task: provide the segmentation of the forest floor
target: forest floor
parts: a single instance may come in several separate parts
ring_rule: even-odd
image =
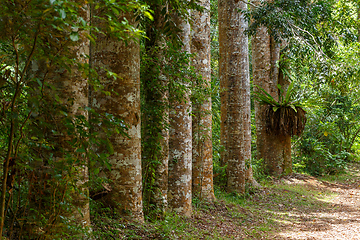
[[[217,191],[217,199],[214,203],[194,202],[194,212],[191,218],[180,217],[175,215],[169,215],[163,220],[152,223],[123,225],[119,231],[112,231],[111,236],[104,236],[100,239],[240,239],[329,239],[333,240],[348,239],[360,239],[360,164],[352,164],[346,173],[321,178],[317,178],[302,174],[296,174],[279,180],[265,182],[262,189],[257,189],[244,196],[239,196],[231,194],[226,194],[221,191]]]

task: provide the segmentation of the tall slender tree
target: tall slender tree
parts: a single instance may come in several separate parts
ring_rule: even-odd
[[[116,118],[122,119],[127,126],[126,135],[118,134],[113,134],[109,138],[113,153],[109,157],[108,161],[111,165],[111,169],[105,172],[110,181],[112,190],[106,197],[107,202],[116,208],[121,216],[129,220],[143,221],[142,198],[141,144],[140,95],[140,53],[139,42],[131,36],[125,36],[126,42],[112,35],[103,32],[99,33],[95,32],[96,42],[91,47],[91,65],[97,72],[101,83],[104,87],[103,91],[92,91],[90,99],[91,105],[97,113],[104,114],[106,113],[111,114]],[[92,24],[99,29],[106,29],[107,27],[102,19],[106,16],[107,9],[103,8],[95,8],[92,14]],[[119,22],[126,21],[134,27],[136,27],[135,16],[129,11],[118,18]],[[100,132],[100,137],[104,137],[104,131],[100,128],[95,129]],[[109,77],[110,75],[115,76],[115,78]],[[112,94],[105,94],[109,92]]]
[[[227,80],[226,75],[227,77],[227,63],[228,65],[227,56],[228,53],[227,48],[227,43],[228,43],[227,39],[226,30],[228,26],[228,7],[227,0],[218,0],[218,11],[219,33],[219,73],[220,87],[221,109],[220,140],[222,147],[220,162],[221,160],[221,166],[225,166],[227,163],[227,156],[228,152],[226,151],[227,147],[227,142],[228,138],[227,136],[228,132],[226,126],[227,128],[227,101],[228,97]]]
[[[213,184],[213,170],[212,147],[212,136],[211,132],[212,128],[211,96],[209,96],[209,91],[205,91],[207,95],[202,103],[193,103],[193,116],[192,121],[193,133],[193,148],[192,155],[193,159],[192,174],[192,186],[193,196],[196,196],[202,199],[206,199],[211,201],[215,199]],[[202,0],[199,4],[205,9],[202,12],[194,10],[192,12],[191,52],[196,56],[191,60],[198,74],[202,76],[203,82],[197,83],[202,85],[204,88],[209,89],[211,84],[211,64],[210,56],[211,52],[210,47],[210,0]]]
[[[224,146],[224,150],[222,163],[227,165],[227,185],[228,191],[233,191],[241,193],[245,193],[245,181],[253,185],[259,186],[253,177],[251,163],[251,127],[250,118],[251,114],[250,103],[250,86],[249,67],[248,36],[244,33],[248,25],[246,18],[239,10],[247,10],[247,2],[227,0],[229,1],[219,1],[219,25],[220,59],[219,67],[220,83],[222,93],[221,100],[221,138]]]
[[[190,95],[188,91],[184,91],[182,99],[171,103],[170,116],[170,127],[169,150],[169,166],[168,189],[168,202],[171,209],[178,213],[186,216],[190,216],[192,211],[191,205],[192,193],[191,189],[192,185],[192,120],[190,114],[191,110]],[[190,53],[190,25],[187,20],[177,14],[173,14],[173,20],[175,24],[180,30],[179,35],[182,43],[182,47],[181,51],[185,53]],[[170,89],[170,93],[175,89]]]
[[[228,179],[227,184],[228,190],[243,193],[245,192],[245,157],[243,144],[243,133],[245,129],[243,118],[245,117],[249,119],[249,113],[245,114],[244,109],[245,104],[242,104],[243,98],[243,93],[246,93],[250,90],[246,88],[249,84],[248,45],[248,39],[244,32],[247,26],[247,22],[238,9],[246,9],[246,4],[242,2],[237,2],[231,0],[227,2],[228,8],[229,25],[226,30],[227,40],[227,47],[228,55],[226,83],[228,92],[227,107],[227,125],[228,137],[227,141],[228,145],[226,149],[228,151],[227,168],[227,175]]]

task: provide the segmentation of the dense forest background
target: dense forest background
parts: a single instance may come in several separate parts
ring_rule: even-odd
[[[214,201],[220,194],[246,195],[270,179],[277,179],[295,172],[316,176],[335,175],[347,169],[349,163],[360,161],[359,112],[360,2],[338,0],[268,1],[202,0],[198,1],[178,0],[120,1],[110,0],[89,1],[77,0],[0,0],[0,156],[1,160],[0,239],[104,239],[103,218],[123,223],[161,221],[170,213],[190,217],[194,203]]]

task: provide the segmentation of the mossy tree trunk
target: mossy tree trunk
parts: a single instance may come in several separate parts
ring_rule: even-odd
[[[163,71],[165,63],[165,56],[166,46],[165,42],[166,38],[162,31],[165,24],[165,19],[162,12],[166,11],[167,6],[157,3],[150,6],[154,11],[154,21],[149,21],[146,29],[148,38],[145,42],[146,60],[142,78],[145,103],[142,110],[143,118],[142,122],[144,135],[143,140],[143,155],[144,199],[144,206],[147,214],[153,217],[163,217],[167,206],[168,178],[169,142],[169,120],[168,80]]]
[[[224,151],[221,156],[221,163],[223,166],[227,164],[227,185],[228,191],[234,191],[240,193],[245,193],[245,182],[255,186],[259,186],[253,177],[251,163],[251,125],[250,90],[248,38],[244,32],[248,25],[247,21],[242,13],[238,11],[239,9],[246,10],[248,5],[244,2],[234,1],[230,0],[226,1],[219,1],[219,41],[220,49],[219,72],[221,95],[221,141]]]
[[[220,90],[221,106],[220,141],[222,148],[220,159],[221,166],[225,166],[227,163],[227,156],[228,152],[224,149],[227,149],[228,132],[226,126],[227,128],[227,102],[228,98],[227,77],[227,63],[228,65],[227,57],[228,53],[227,48],[228,41],[227,39],[226,30],[228,26],[228,7],[227,0],[218,0],[218,11],[219,33],[219,72]]]
[[[227,138],[227,145],[225,149],[228,155],[227,162],[227,190],[231,192],[245,193],[246,161],[250,161],[250,157],[248,153],[252,153],[245,139],[246,130],[250,129],[246,124],[250,124],[249,100],[250,92],[249,64],[248,55],[248,37],[244,32],[247,27],[247,22],[244,15],[239,12],[239,8],[245,10],[247,6],[244,2],[229,0],[227,2],[228,25],[225,29],[225,34],[227,38],[227,44],[226,48],[227,54],[226,84],[228,93],[227,94],[226,110],[227,114],[226,124]]]

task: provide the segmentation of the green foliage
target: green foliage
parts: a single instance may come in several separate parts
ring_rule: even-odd
[[[280,97],[279,101],[277,101],[268,93],[262,88],[259,86],[255,86],[261,91],[257,92],[254,92],[254,99],[258,101],[259,101],[260,104],[267,105],[265,104],[272,106],[273,111],[276,112],[279,108],[283,108],[290,107],[296,112],[296,107],[300,107],[299,99],[293,99],[295,95],[294,81],[289,86],[285,95],[285,97],[283,97],[283,93],[282,95],[283,90],[280,84],[277,86],[280,91]]]
[[[304,1],[278,0],[269,2],[265,1],[247,13],[253,20],[248,30],[249,35],[254,35],[259,27],[262,25],[267,27],[270,34],[274,37],[276,41],[289,40],[291,39],[298,43],[307,45],[317,50],[324,49],[326,53],[331,54],[331,47],[335,45],[334,37],[330,29],[326,28],[325,20],[331,19],[332,1],[322,0],[312,1],[308,0]]]
[[[332,92],[324,98],[322,107],[313,111],[309,120],[310,124],[306,130],[304,135],[299,144],[298,148],[302,156],[296,157],[295,166],[314,175],[333,174],[346,169],[347,163],[351,160],[355,150],[353,147],[358,138],[358,129],[357,122],[359,121],[358,116],[359,106],[354,101],[350,95],[344,96]]]
[[[343,171],[347,166],[349,162],[357,158],[357,143],[359,139],[358,116],[359,106],[358,102],[359,66],[354,63],[359,61],[359,43],[356,42],[358,31],[356,20],[357,3],[353,1],[338,1],[332,5],[331,14],[326,24],[320,25],[326,31],[330,31],[336,42],[330,47],[324,44],[324,52],[331,52],[330,58],[314,54],[311,49],[304,45],[298,45],[292,49],[294,54],[291,58],[292,70],[297,78],[297,84],[300,88],[299,92],[306,101],[304,105],[308,112],[308,123],[305,129],[304,135],[295,142],[294,165],[295,169],[316,175],[333,174]]]
[[[107,13],[103,17],[105,27],[101,29],[92,28],[85,12],[90,9],[86,1],[60,1],[52,0],[48,1],[38,0],[26,2],[0,0],[0,29],[2,33],[0,39],[0,160],[5,163],[0,173],[3,187],[0,205],[2,217],[1,231],[8,239],[59,239],[63,238],[82,239],[88,234],[88,229],[83,228],[80,223],[74,221],[72,214],[81,210],[88,200],[88,194],[86,188],[90,185],[101,185],[100,179],[93,177],[88,183],[85,176],[78,175],[86,166],[90,166],[95,174],[105,167],[110,167],[106,159],[112,151],[111,143],[105,138],[99,138],[98,134],[89,130],[95,124],[102,127],[107,136],[114,134],[125,134],[126,123],[110,114],[97,115],[89,106],[78,110],[84,114],[72,115],[67,104],[72,105],[72,100],[63,98],[59,79],[69,79],[75,71],[80,71],[77,77],[85,79],[89,77],[89,64],[78,62],[78,58],[72,49],[85,38],[95,41],[90,32],[110,32],[123,41],[142,35],[140,30],[129,25],[126,19],[122,21],[113,21],[123,16],[125,12],[137,10],[139,14],[148,13],[148,8],[136,1],[96,1],[94,8],[107,9]],[[103,88],[91,70],[92,76],[89,82],[94,90]],[[106,144],[107,150],[99,154],[95,151],[97,147]],[[89,112],[92,116],[91,122],[85,117]],[[80,182],[87,183],[82,186]]]
[[[315,175],[329,174],[336,173],[345,169],[349,161],[356,158],[359,129],[356,123],[359,119],[355,113],[358,109],[358,97],[359,70],[358,65],[359,47],[357,42],[358,36],[358,21],[357,17],[358,1],[334,1],[330,0],[308,1],[299,1],[277,0],[279,1],[264,2],[247,13],[253,20],[248,31],[249,35],[254,35],[259,26],[263,25],[268,27],[270,34],[278,41],[283,41],[287,42],[288,71],[292,73],[292,82],[296,90],[297,98],[302,99],[302,105],[307,111],[308,121],[303,136],[295,140],[294,166],[297,171],[305,171]],[[279,105],[264,92],[260,90],[260,95],[254,97],[264,102],[270,103],[274,106]],[[275,107],[274,112],[279,108]]]

